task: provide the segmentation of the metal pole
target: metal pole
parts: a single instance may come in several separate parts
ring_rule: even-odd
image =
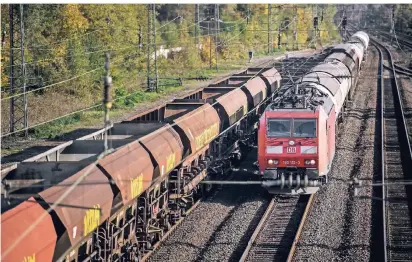
[[[29,136],[28,135],[28,114],[27,116],[28,109],[26,91],[26,67],[24,53],[25,55],[24,44],[24,37],[25,39],[23,20],[23,6],[24,5],[20,4],[20,23],[21,43],[21,52],[22,70],[21,75],[22,73],[23,91],[22,89],[23,95],[24,112],[23,115],[23,123],[25,130],[25,137]]]
[[[155,56],[154,60],[155,70],[155,85],[156,93],[158,90],[158,76],[157,59],[157,53],[156,36],[156,25],[155,20],[156,22],[155,13],[155,4],[153,4],[152,7],[152,16],[153,34],[153,40],[154,42],[153,47]]]
[[[268,4],[268,25],[267,29],[268,31],[267,40],[268,38],[267,42],[268,48],[267,46],[267,51],[270,55],[272,49],[271,32],[271,4]]]
[[[104,67],[105,67],[104,88],[104,94],[103,103],[105,112],[104,127],[105,125],[104,140],[104,151],[106,155],[108,148],[107,133],[107,129],[109,125],[109,110],[111,109],[112,105],[111,96],[110,92],[112,85],[112,79],[109,74],[110,74],[110,56],[107,52],[105,58],[105,63]]]
[[[210,21],[208,21],[208,31],[209,47],[209,58],[210,56],[209,62],[209,66],[211,70],[212,67],[212,42],[210,34]]]
[[[150,49],[151,43],[151,32],[150,34],[151,26],[151,17],[150,12],[151,12],[150,8],[150,4],[148,5],[147,20],[148,18],[147,23],[147,87],[150,91],[152,87],[151,84],[151,70],[150,66],[151,58],[151,47]]]
[[[214,14],[215,18],[215,64],[216,62],[215,66],[216,72],[218,69],[218,36],[220,32],[219,23],[219,8],[218,4],[215,4],[215,10]]]
[[[295,42],[297,42],[297,32],[298,32],[297,27],[298,23],[297,14],[297,8],[295,4],[294,9],[294,34],[293,49],[295,49]],[[299,49],[299,44],[297,43],[297,49]]]
[[[281,28],[282,27],[278,26],[278,47],[279,51],[281,47]]]
[[[391,46],[393,42],[393,36],[395,33],[395,5],[392,5],[391,21]]]
[[[142,40],[142,27],[143,26],[139,25],[138,40],[139,51],[141,52],[142,50],[143,45]]]
[[[247,9],[246,13],[247,11],[247,24],[249,24],[250,15],[250,11],[248,3],[247,5],[246,3]]]
[[[10,27],[10,80],[10,95],[12,96],[18,94],[18,96],[10,98],[10,132],[24,130],[26,138],[28,135],[28,112],[26,88],[26,71],[24,43],[24,37],[23,6],[22,4],[16,5],[12,4],[9,5]],[[19,50],[21,54],[18,54]]]
[[[197,47],[198,51],[199,49],[199,28],[200,30],[199,23],[200,23],[199,16],[199,4],[195,4],[195,25],[196,23],[195,28],[195,39]]]
[[[9,13],[10,19],[9,17],[10,29],[10,65],[11,67],[9,81],[10,79],[10,95],[13,96],[15,92],[14,87],[15,83],[14,64],[14,17],[13,10],[14,6],[13,5],[9,5]],[[10,123],[9,121],[10,128],[10,132],[14,132],[14,98],[11,98],[10,101]]]
[[[147,12],[148,19],[148,30],[147,35],[148,33],[147,54],[147,84],[150,91],[154,90],[158,91],[158,80],[157,57],[156,39],[155,8],[155,4],[148,4],[148,14]],[[152,54],[155,56],[152,58]]]

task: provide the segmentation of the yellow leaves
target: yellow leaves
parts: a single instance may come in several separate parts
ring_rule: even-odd
[[[305,8],[297,8],[297,28],[298,34],[297,41],[300,45],[307,42],[308,36],[308,29],[312,26],[312,22],[308,10],[305,10]]]
[[[211,57],[212,57],[212,65],[216,63],[216,60],[214,59],[215,47],[214,42],[211,36],[208,37],[203,39],[202,43],[201,52],[201,57],[204,62],[209,62]]]
[[[249,5],[250,10],[255,14],[253,15],[267,15],[268,13],[268,4],[252,4],[254,5]]]
[[[69,34],[70,33],[76,30],[86,29],[88,26],[88,22],[79,9],[81,5],[75,4],[68,4],[63,7],[62,13],[63,29],[67,30]]]

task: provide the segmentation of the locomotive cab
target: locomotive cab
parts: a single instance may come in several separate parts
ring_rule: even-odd
[[[366,50],[369,44],[369,37],[364,32],[359,32],[351,39],[350,43],[340,44],[334,47],[322,63],[318,64],[305,74],[297,81],[291,84],[286,84],[279,88],[279,92],[272,102],[266,109],[259,121],[258,138],[258,156],[259,172],[263,180],[262,184],[270,193],[285,194],[312,194],[319,190],[320,186],[327,183],[327,177],[332,165],[336,149],[336,131],[339,123],[343,118],[347,102],[351,98],[358,80],[362,62]]]
[[[326,139],[325,135],[319,127],[320,124],[324,124],[325,121],[319,120],[319,111],[294,112],[270,111],[266,111],[261,118],[259,123],[258,156],[259,172],[263,180],[263,186],[271,193],[294,194],[310,194],[316,192],[324,181],[326,177],[321,167],[325,159],[319,158],[319,151],[323,151],[322,144],[318,142]]]

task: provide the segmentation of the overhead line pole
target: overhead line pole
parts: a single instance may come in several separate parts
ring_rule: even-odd
[[[215,4],[214,14],[215,22],[215,42],[215,66],[216,72],[218,69],[218,36],[220,32],[219,19],[219,5],[217,4]]]
[[[105,60],[104,69],[105,67],[104,86],[103,101],[105,117],[104,118],[104,126],[105,130],[104,135],[104,153],[107,154],[108,150],[108,130],[107,130],[110,124],[109,119],[109,112],[112,106],[111,91],[112,83],[112,79],[110,76],[110,54],[106,52]]]
[[[297,9],[296,4],[294,7],[294,33],[293,40],[294,38],[293,45],[293,51],[295,48],[295,42],[297,42],[297,34],[298,30],[297,25],[298,27]],[[297,50],[299,50],[299,43],[297,43]]]
[[[268,38],[267,42],[268,48],[267,46],[267,51],[270,55],[272,48],[272,44],[273,40],[271,38],[271,19],[272,21],[271,16],[271,4],[268,4],[268,33],[267,40]]]
[[[209,67],[211,70],[212,66],[212,41],[210,33],[210,19],[208,22],[208,31],[209,47]]]
[[[10,100],[10,114],[9,129],[11,133],[17,130],[25,130],[25,136],[28,137],[28,110],[26,90],[26,72],[24,42],[23,4],[9,4],[10,32],[10,73],[9,77],[10,85],[10,95],[12,96]],[[23,95],[16,96],[14,95],[21,93]]]
[[[278,48],[280,52],[281,44],[281,25],[283,23],[278,24]],[[282,7],[283,6],[278,6],[278,9],[281,9]]]
[[[200,47],[199,38],[199,33],[200,27],[199,22],[200,24],[199,13],[199,5],[201,4],[195,4],[195,35],[195,40],[198,51],[199,53],[199,45]]]
[[[147,12],[148,20],[148,28],[147,37],[148,41],[147,46],[147,86],[150,91],[158,91],[158,79],[157,58],[156,35],[156,21],[155,4],[148,4],[148,14]]]

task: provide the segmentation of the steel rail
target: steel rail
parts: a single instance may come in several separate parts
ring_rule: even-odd
[[[381,144],[382,160],[382,181],[392,179],[387,172],[388,165],[388,160],[386,156],[387,148],[384,143],[389,139],[388,135],[385,131],[385,99],[384,101],[385,93],[384,76],[383,72],[384,68],[384,60],[382,48],[384,49],[387,54],[387,59],[390,69],[388,69],[391,73],[393,80],[391,80],[391,84],[392,92],[394,92],[393,103],[394,112],[397,122],[400,121],[400,127],[398,123],[397,134],[399,145],[399,151],[401,163],[400,165],[403,171],[403,174],[406,175],[405,170],[410,170],[412,161],[412,153],[404,111],[404,107],[402,101],[397,78],[397,71],[390,50],[384,45],[373,39],[374,45],[378,49],[381,74],[380,78],[381,92],[381,123],[382,140]],[[383,230],[384,258],[386,262],[398,253],[393,252],[392,240],[398,238],[405,237],[405,235],[396,235],[396,230],[400,232],[403,231],[399,228],[395,229],[392,233],[393,221],[390,220],[391,217],[390,212],[391,211],[390,204],[385,200],[390,199],[392,194],[386,185],[382,186],[383,199],[382,203],[383,207]],[[404,188],[405,193],[403,197],[410,198],[408,195],[408,189]],[[397,251],[403,255],[408,252]],[[392,204],[392,209],[396,208]],[[402,247],[404,244],[402,240]],[[398,193],[396,194],[399,198]]]
[[[376,44],[375,46],[378,51],[379,55],[379,66],[378,75],[380,75],[379,81],[380,95],[380,121],[381,143],[381,181],[385,181],[385,146],[384,139],[385,135],[384,124],[384,90],[383,67],[383,55],[381,50]],[[382,249],[384,261],[387,262],[387,230],[386,225],[387,227],[386,216],[386,187],[383,183],[381,191],[382,199],[382,229],[383,237],[382,241],[383,249]]]
[[[203,198],[202,196],[201,198],[196,201],[184,214],[162,237],[155,245],[153,245],[152,249],[148,252],[141,258],[140,262],[150,261],[151,256],[155,253],[155,252],[164,242],[178,227],[193,210],[195,210],[198,205],[202,202]],[[257,64],[259,65],[255,65],[255,67],[265,67],[273,63],[272,59],[271,61],[267,61]],[[232,177],[228,177],[229,180],[220,181],[220,185],[225,183],[230,184],[230,178]],[[219,136],[226,132],[230,127],[220,133]],[[261,102],[263,104],[266,100],[271,98],[268,97],[268,98]],[[245,115],[249,115],[251,111],[252,113],[254,111],[252,110]]]
[[[183,217],[165,233],[161,240],[158,241],[153,247],[153,249],[144,255],[141,261],[143,262],[146,261],[150,261],[151,256],[155,253],[155,249],[156,251],[170,235],[184,220],[184,219],[194,208],[191,207],[187,214]],[[228,185],[233,184],[237,185],[248,184],[246,185],[255,184],[261,184],[261,182],[259,181],[231,181],[230,178],[228,180],[214,181],[208,181],[210,180],[200,182],[200,183],[205,184],[219,184],[224,185],[224,184]],[[293,62],[286,67],[288,67],[292,66],[293,67],[292,71],[294,69],[298,71],[305,62],[299,60]],[[274,67],[275,65],[278,61],[270,62],[272,61],[267,61],[260,64],[258,65],[263,65],[267,66],[269,64],[273,64]],[[196,207],[202,200],[202,198],[197,201],[196,203]],[[273,205],[273,200],[270,205],[274,206]],[[316,53],[314,54],[309,57],[313,57]],[[294,65],[298,65],[297,69]],[[279,91],[279,89],[274,92],[275,93]],[[266,98],[271,100],[271,97]],[[221,133],[228,131],[226,130]],[[279,72],[282,70],[278,70]]]
[[[274,207],[275,203],[275,198],[273,198],[270,202],[263,216],[251,237],[246,248],[239,261],[240,262],[245,262],[253,245],[255,241],[267,219],[269,215],[272,211]]]
[[[287,262],[291,262],[294,256],[296,249],[298,243],[303,230],[303,228],[304,226],[311,207],[315,198],[315,194],[312,194],[309,199],[303,215],[297,232],[288,256],[287,261]]]
[[[278,251],[287,250],[287,261],[291,261],[295,253],[297,244],[299,240],[315,196],[314,193],[308,197],[307,195],[300,196],[298,200],[296,198],[287,200],[286,204],[291,204],[290,209],[285,211],[285,208],[282,208],[282,204],[278,203],[280,207],[277,211],[277,198],[273,198],[271,201],[249,240],[247,245],[239,261],[243,262],[251,260],[251,254],[254,248],[260,249],[259,248],[258,238],[265,239],[265,236],[271,240],[270,244],[273,244],[272,250],[265,243],[261,244],[263,249],[260,253],[258,249],[254,252],[266,256],[263,260],[271,261],[272,258],[279,255]],[[288,220],[286,224],[282,223],[287,221],[283,221],[275,220],[280,223],[268,227],[268,223],[276,217],[281,211],[286,212],[291,212]],[[284,237],[290,234],[291,225],[296,224],[295,220],[298,215],[299,219],[297,229],[295,231],[294,236],[292,241],[284,241]],[[276,244],[271,243],[274,242],[272,238],[273,234],[277,236],[280,231],[284,231],[281,236],[282,238],[281,242],[288,242]],[[303,209],[301,216],[298,211]],[[258,260],[262,260],[260,256]]]

